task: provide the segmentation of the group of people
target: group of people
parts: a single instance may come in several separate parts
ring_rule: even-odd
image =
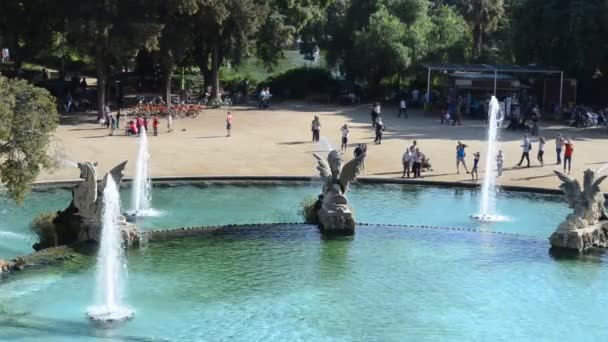
[[[561,133],[555,138],[556,158],[557,160],[556,165],[561,165],[563,159],[563,166],[564,172],[570,173],[571,169],[572,158],[574,150],[574,145],[570,138],[564,138]],[[456,168],[457,174],[460,174],[460,166],[462,166],[467,174],[470,173],[473,181],[478,180],[478,170],[481,154],[478,152],[474,153],[473,166],[470,172],[466,164],[466,153],[465,151],[468,146],[459,140],[456,146]],[[521,145],[522,153],[519,163],[515,164],[519,167],[523,166],[524,159],[527,163],[526,167],[530,167],[530,153],[533,148],[529,135],[525,134]],[[541,166],[545,166],[544,159],[544,154],[546,142],[544,137],[538,138],[538,146],[537,159]],[[498,178],[503,175],[504,155],[502,150],[499,150],[496,157],[496,169]]]
[[[402,157],[403,173],[402,178],[410,178],[410,174],[414,178],[421,178],[421,172],[424,167],[430,167],[428,160],[424,154],[420,150],[417,145],[417,141],[414,140],[413,144],[407,148]]]
[[[126,135],[132,136],[136,136],[143,133],[147,135],[149,122],[147,116],[143,116],[137,115],[135,119],[128,122],[126,128]],[[152,119],[152,125],[154,137],[158,135],[159,120],[157,115],[154,115]],[[110,121],[113,121],[112,127],[118,127],[119,121],[114,116],[110,116]],[[170,124],[168,125],[169,131],[172,131],[172,125]],[[171,122],[170,115],[168,115],[168,122]]]
[[[567,125],[577,127],[603,127],[608,126],[608,111],[603,108],[596,108],[580,105],[565,109],[562,112],[562,116]]]
[[[574,145],[570,138],[564,138],[561,133],[555,138],[556,160],[556,165],[561,165],[563,160],[563,166],[564,172],[570,173],[571,170],[572,158],[574,150]],[[530,152],[532,151],[533,147],[528,134],[525,134],[521,145],[522,153],[520,160],[517,166],[521,167],[525,159],[527,163],[526,167],[530,167]],[[544,166],[544,154],[546,141],[544,137],[540,137],[538,141],[538,146],[537,159],[541,166]]]
[[[264,89],[263,87],[259,94],[258,104],[258,108],[261,109],[268,109],[270,105],[270,100],[272,96],[270,92],[270,88],[269,87],[265,87]]]

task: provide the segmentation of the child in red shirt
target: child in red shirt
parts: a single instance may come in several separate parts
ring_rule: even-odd
[[[153,126],[154,136],[156,136],[158,135],[158,131],[159,121],[157,115],[154,115],[153,120]]]
[[[567,168],[568,175],[570,173],[571,167],[572,153],[573,155],[574,148],[573,144],[570,139],[567,139],[564,145],[565,146],[564,161],[564,172],[566,172],[566,166]]]

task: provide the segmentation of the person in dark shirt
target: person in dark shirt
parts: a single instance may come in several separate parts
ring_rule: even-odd
[[[480,153],[478,152],[477,151],[474,155],[474,160],[473,167],[471,171],[472,180],[475,181],[477,181],[479,177],[478,176],[478,165],[480,158]]]

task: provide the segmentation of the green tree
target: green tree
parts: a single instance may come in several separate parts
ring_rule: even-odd
[[[580,78],[585,79],[608,72],[608,10],[608,2],[601,0],[528,0],[523,2],[515,9],[514,14],[519,19],[513,24],[514,32],[513,43],[515,47],[516,60],[521,63],[528,63],[532,62],[564,68],[567,72]]]
[[[189,49],[193,43],[193,37],[190,31],[191,27],[190,24],[192,17],[199,9],[199,2],[195,0],[162,0],[157,3],[158,7],[156,8],[160,23],[163,27],[159,41],[159,50],[161,71],[163,76],[163,93],[168,107],[171,107],[171,83],[175,66],[186,58]]]
[[[124,65],[135,56],[140,49],[154,50],[158,48],[158,39],[162,26],[158,22],[157,13],[149,8],[144,1],[98,0],[83,0],[76,6],[68,6],[64,14],[68,24],[68,40],[76,48],[93,57],[95,61],[97,78],[97,95],[98,109],[100,116],[107,101],[106,94],[111,74],[112,67],[119,67]]]
[[[6,186],[8,195],[17,202],[21,202],[30,185],[36,178],[42,169],[51,167],[52,163],[46,152],[53,132],[57,127],[58,115],[54,98],[44,89],[32,86],[23,80],[10,79],[0,76],[0,154],[2,162],[0,164],[0,179]]]
[[[382,80],[396,76],[398,85],[402,77],[414,73],[417,64],[427,59],[440,60],[452,59],[463,62],[469,57],[470,31],[463,18],[451,5],[436,5],[427,0],[379,0],[375,1],[353,0],[337,0],[330,5],[325,12],[323,29],[310,30],[310,36],[327,50],[327,58],[330,65],[336,66],[351,80],[366,80],[374,93]]]
[[[474,57],[478,58],[481,56],[484,43],[484,37],[496,31],[496,30],[501,19],[504,14],[504,0],[460,0],[456,3],[463,15],[469,24],[473,32],[473,45]]]
[[[396,16],[391,15],[385,7],[381,6],[379,10],[372,15],[369,21],[369,25],[361,31],[354,32],[354,46],[352,52],[355,57],[349,65],[351,69],[349,70],[350,74],[356,77],[366,79],[368,83],[372,88],[376,88],[384,77],[393,75],[408,67],[411,59],[411,51],[408,47],[404,45],[406,36],[405,26],[399,20]]]
[[[6,45],[2,47],[9,47],[11,54],[11,58],[14,62],[13,67],[15,72],[19,73],[23,63],[45,53],[48,53],[54,41],[54,32],[61,28],[62,22],[56,14],[56,9],[50,1],[42,0],[14,1],[0,1],[0,35],[4,40]]]

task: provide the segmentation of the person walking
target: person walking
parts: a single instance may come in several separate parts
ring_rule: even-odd
[[[167,123],[168,133],[173,132],[173,123],[172,114],[170,113],[168,113],[167,118]]]
[[[111,129],[110,134],[112,136],[114,135],[115,131],[118,127],[117,125],[115,116],[110,116],[110,125]]]
[[[520,160],[518,164],[517,165],[519,168],[522,164],[524,159],[528,160],[527,161],[527,165],[526,167],[530,168],[530,162],[529,153],[532,148],[531,141],[530,143],[529,136],[525,133],[523,142],[521,146],[522,148],[522,155]]]
[[[144,115],[142,124],[144,128],[146,133],[148,132],[148,118],[147,114],[145,115]]]
[[[466,165],[465,157],[466,155],[465,150],[468,146],[458,141],[456,148],[456,153],[457,165],[456,163],[457,170],[457,174],[460,174],[459,168],[461,163],[462,164],[467,174],[469,173],[468,169]]]
[[[503,152],[502,150],[499,150],[497,157],[497,177],[498,177],[502,176],[503,170],[504,159]]]
[[[413,173],[413,178],[420,178],[421,176],[421,167],[423,159],[423,154],[418,150],[420,149],[416,148],[413,154],[413,165],[412,169]]]
[[[562,161],[561,155],[562,157],[562,152],[564,145],[565,141],[561,133],[559,133],[555,141],[556,148],[556,152],[557,160],[556,165],[560,165]]]
[[[228,112],[226,119],[226,127],[227,133],[226,137],[231,137],[231,131],[233,120],[233,115],[230,113],[232,112]]]
[[[377,124],[376,122],[375,131],[375,138],[374,143],[376,144],[380,144],[382,143],[382,139],[383,131],[387,130],[386,129],[381,119],[382,118],[379,118]]]
[[[141,128],[143,124],[143,121],[140,115],[138,114],[137,114],[135,119],[135,123],[138,133],[141,131]]]
[[[537,157],[537,159],[540,163],[542,168],[543,165],[544,167],[544,162],[543,158],[544,154],[544,149],[546,142],[544,138],[545,137],[540,137],[539,139]]]
[[[403,172],[402,178],[405,178],[406,174],[408,179],[409,177],[410,179],[410,172],[412,168],[414,154],[414,150],[408,147],[402,156]]]
[[[158,132],[159,120],[156,114],[153,117],[153,126],[154,136],[158,136]]]
[[[478,165],[480,158],[480,153],[478,152],[477,151],[474,155],[474,161],[473,166],[471,172],[472,181],[477,181],[479,177],[478,176]]]
[[[120,108],[119,108],[117,109],[116,120],[117,126],[121,125],[120,124],[121,110]]]
[[[405,99],[406,98],[402,98],[400,102],[399,107],[398,117],[401,117],[402,113],[404,116],[404,118],[408,118],[407,107],[407,103]]]
[[[564,156],[564,172],[568,171],[566,172],[570,175],[571,169],[572,157],[574,149],[574,145],[569,138],[565,141],[564,145],[565,149]]]
[[[312,137],[312,141],[314,142],[318,142],[320,138],[320,130],[321,126],[320,121],[318,116],[314,116],[314,118],[311,124]]]
[[[376,102],[372,108],[371,114],[372,120],[372,125],[374,128],[377,122],[380,118],[381,112],[381,107],[379,102]]]
[[[365,144],[359,144],[355,149],[353,153],[355,158],[358,158],[363,155],[366,154],[367,149],[367,145]],[[361,172],[362,174],[365,170],[365,167],[364,160],[361,165]]]
[[[456,106],[455,117],[454,115],[452,126],[456,126],[457,123],[460,127],[462,124],[462,115],[463,101],[464,103],[462,96],[459,95],[456,101]]]
[[[348,143],[349,131],[347,124],[344,124],[341,129],[341,150],[346,150],[347,148]]]

